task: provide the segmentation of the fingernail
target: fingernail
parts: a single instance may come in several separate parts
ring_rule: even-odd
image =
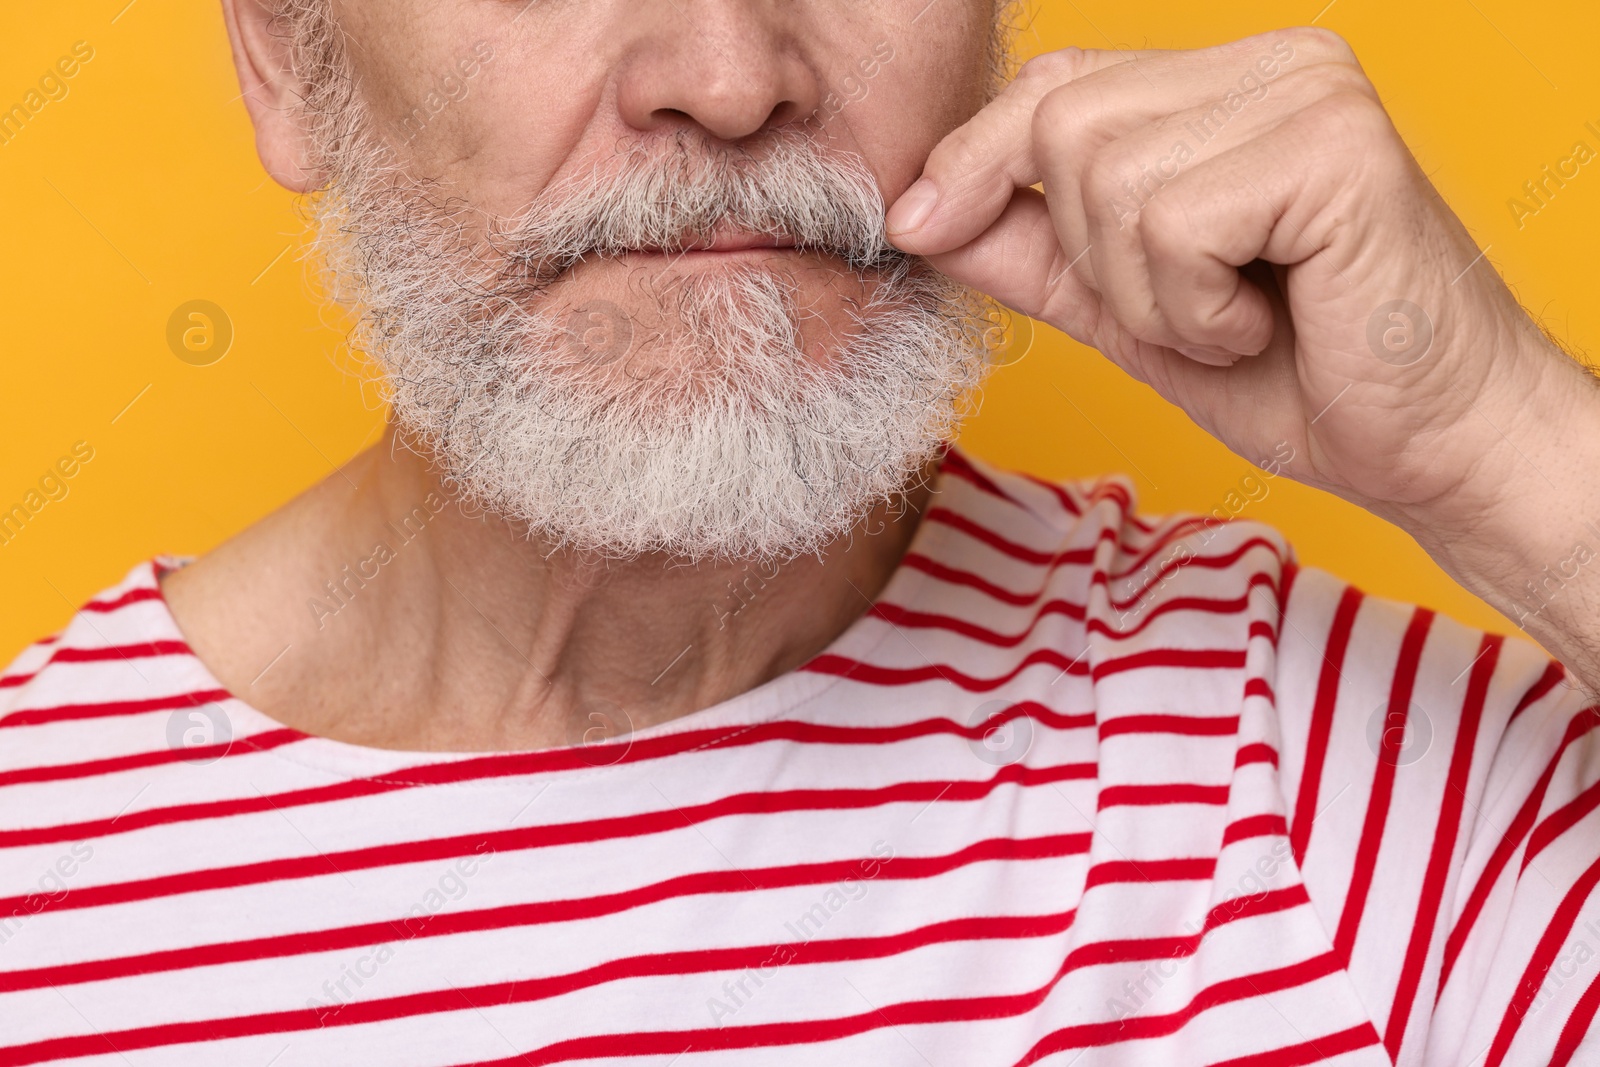
[[[922,227],[930,217],[938,201],[938,189],[929,178],[921,178],[905,192],[886,215],[887,232],[893,236],[914,231]]]
[[[1182,355],[1197,362],[1218,367],[1230,367],[1241,358],[1236,354],[1215,346],[1186,346],[1175,349]]]

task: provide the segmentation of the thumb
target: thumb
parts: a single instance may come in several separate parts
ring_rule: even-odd
[[[1018,191],[996,221],[978,237],[957,249],[924,257],[936,269],[956,281],[986,294],[1011,309],[1058,328],[1087,345],[1100,309],[1098,296],[1075,274],[1073,260],[1062,250],[1044,195],[1030,188]]]

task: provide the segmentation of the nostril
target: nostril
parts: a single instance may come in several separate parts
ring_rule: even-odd
[[[770,128],[782,126],[803,118],[800,105],[793,101],[786,100],[778,104],[769,115],[766,126]]]

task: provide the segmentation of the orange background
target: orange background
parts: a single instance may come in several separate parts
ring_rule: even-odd
[[[9,144],[0,144],[0,204],[6,212],[0,274],[5,387],[0,393],[0,512],[19,502],[81,440],[95,453],[0,554],[0,659],[62,624],[76,605],[155,552],[200,553],[294,496],[375,438],[383,413],[309,293],[298,255],[302,230],[292,197],[266,180],[256,159],[216,0],[82,0],[68,4],[9,5],[0,19],[0,109],[20,100],[81,39],[95,54]],[[1424,166],[1526,303],[1567,343],[1582,349],[1598,334],[1589,239],[1600,226],[1600,166],[1592,165],[1520,229],[1506,202],[1582,139],[1600,147],[1583,123],[1600,119],[1600,70],[1591,57],[1600,19],[1593,4],[1529,4],[1506,0],[1431,0],[1426,4],[1261,0],[1220,5],[1132,0],[1042,0],[1022,43],[1028,53],[1068,46],[1198,47],[1313,18],[1350,39]],[[1217,508],[1252,468],[1195,429],[1186,418],[1095,354],[1042,327],[1027,358],[997,374],[963,443],[983,458],[1057,478],[1120,470],[1133,476],[1147,513]],[[1512,624],[1449,581],[1405,534],[1338,500],[1277,478],[1268,497],[1241,513],[1284,529],[1305,562],[1332,570],[1381,595],[1423,603],[1478,625],[1505,630]],[[236,331],[230,352],[212,366],[193,366],[174,357],[165,339],[172,310],[196,298],[224,307]]]

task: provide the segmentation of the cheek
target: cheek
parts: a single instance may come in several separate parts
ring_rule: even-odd
[[[522,210],[595,132],[607,83],[607,58],[598,47],[562,34],[554,42],[543,34],[512,32],[502,26],[468,23],[452,30],[447,40],[434,39],[438,31],[421,24],[409,27],[397,20],[398,29],[384,28],[382,34],[411,33],[419,43],[384,52],[382,44],[363,50],[387,58],[357,67],[379,132],[389,139],[413,176],[450,182],[464,200],[491,212],[510,214]],[[612,137],[592,138],[610,148]],[[421,109],[422,122],[406,124]]]
[[[990,5],[985,0],[941,0],[949,6],[944,18],[927,18],[911,26],[910,16],[886,20],[841,49],[850,61],[842,65],[838,82],[849,76],[865,85],[865,92],[826,128],[826,135],[839,147],[860,152],[877,176],[887,202],[893,202],[919,175],[929,153],[944,137],[975,115],[983,107],[989,68]],[[860,74],[863,64],[877,72],[869,79]],[[920,8],[927,0],[914,0],[912,6]]]
[[[586,151],[585,142],[592,139],[596,107],[604,85],[585,86],[568,79],[547,81],[527,68],[514,68],[511,59],[498,59],[473,78],[470,92],[439,115],[433,127],[413,144],[411,157],[417,171],[453,183],[472,204],[494,213],[512,214],[523,209],[558,173]]]

